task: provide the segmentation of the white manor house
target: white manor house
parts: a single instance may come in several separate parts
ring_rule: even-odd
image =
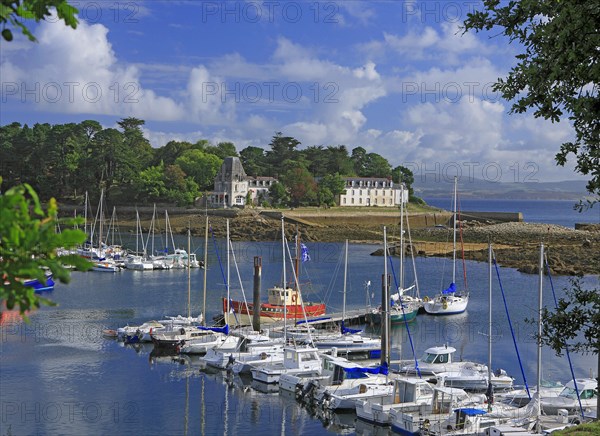
[[[340,195],[339,202],[339,206],[360,207],[376,206],[381,207],[396,207],[403,203],[407,203],[409,194],[407,189],[405,189],[403,184],[394,184],[391,178],[346,177],[346,192]]]
[[[272,177],[251,177],[246,174],[239,157],[226,157],[214,181],[214,190],[208,196],[208,202],[211,207],[246,207],[248,200],[253,204],[261,204],[263,200],[268,200],[269,188],[278,180]],[[398,207],[401,202],[408,203],[408,193],[403,184],[394,184],[390,178],[345,177],[346,191],[339,196],[338,201],[339,206],[355,207],[359,206]]]

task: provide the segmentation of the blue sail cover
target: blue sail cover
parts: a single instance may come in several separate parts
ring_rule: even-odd
[[[388,375],[389,370],[387,364],[384,364],[377,367],[372,368],[363,367],[343,368],[345,372],[350,373],[362,373],[377,374]]]
[[[344,334],[354,334],[358,333],[362,331],[361,329],[356,329],[346,328],[343,321],[342,320],[341,327],[341,333]]]
[[[209,330],[214,332],[223,333],[227,335],[229,334],[229,327],[227,323],[225,326],[221,328],[219,327],[210,327],[198,326],[196,327],[200,330]]]
[[[449,287],[445,290],[442,291],[442,294],[446,294],[455,293],[456,291],[456,287],[455,283],[451,283]]]
[[[455,409],[455,412],[458,412],[468,416],[473,416],[486,414],[487,413],[485,410],[474,408],[462,408],[458,409]]]

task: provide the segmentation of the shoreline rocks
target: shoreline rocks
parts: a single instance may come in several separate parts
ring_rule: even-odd
[[[486,222],[471,222],[461,230],[466,259],[487,262],[487,243],[492,242],[499,265],[513,267],[524,273],[537,274],[540,241],[544,242],[548,248],[549,264],[554,275],[600,274],[600,230],[593,226],[578,230],[552,224],[517,222],[494,224]],[[399,225],[389,225],[390,216],[384,214],[380,220],[373,214],[369,220],[357,220],[353,223],[346,215],[343,220],[336,220],[336,215],[323,213],[328,219],[313,222],[308,218],[285,211],[287,237],[291,238],[298,227],[304,242],[342,242],[347,239],[353,243],[382,244],[384,223],[388,228],[388,243],[393,247],[399,240]],[[275,241],[281,238],[280,217],[268,217],[253,210],[243,210],[230,217],[230,236],[232,240],[257,241]],[[451,256],[452,229],[445,226],[438,226],[410,229],[415,254],[429,256]],[[185,234],[189,225],[193,236],[204,237],[205,216],[200,214],[170,215],[171,227],[175,233]],[[210,214],[209,218],[215,237],[225,237],[226,217]],[[119,227],[123,230],[134,230],[135,221],[130,218],[127,222],[120,218]],[[144,217],[143,226],[146,232],[151,218]]]

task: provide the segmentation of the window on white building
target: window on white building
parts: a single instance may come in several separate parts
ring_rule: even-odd
[[[351,204],[354,204],[354,198],[351,199]]]

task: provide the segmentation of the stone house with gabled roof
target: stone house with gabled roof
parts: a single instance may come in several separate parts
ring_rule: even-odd
[[[245,207],[248,199],[253,203],[257,203],[268,199],[268,191],[271,185],[277,181],[274,177],[249,177],[245,172],[239,157],[226,157],[221,167],[214,180],[214,191],[209,194],[209,204],[213,207]]]

